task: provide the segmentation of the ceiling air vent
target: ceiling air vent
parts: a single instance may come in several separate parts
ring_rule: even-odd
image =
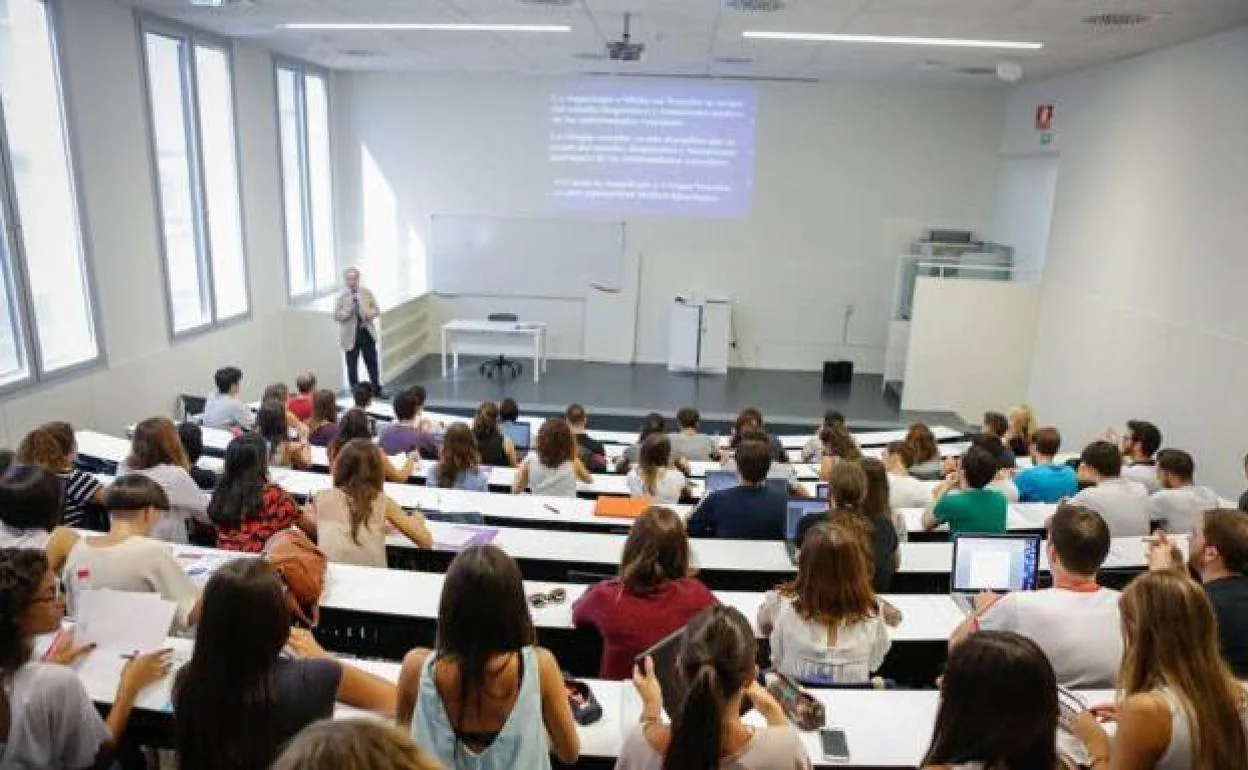
[[[724,0],[725,7],[731,10],[746,12],[775,12],[783,9],[786,6],[784,0]]]
[[[1100,30],[1112,31],[1133,28],[1150,22],[1160,17],[1160,14],[1153,14],[1134,12],[1104,12],[1087,16],[1081,19],[1082,23]]]

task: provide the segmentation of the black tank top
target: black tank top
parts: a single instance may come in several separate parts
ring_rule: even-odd
[[[505,452],[503,435],[497,430],[490,435],[483,437],[479,435],[476,437],[482,464],[488,466],[507,467],[511,464]]]

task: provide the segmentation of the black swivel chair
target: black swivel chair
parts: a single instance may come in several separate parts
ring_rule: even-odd
[[[509,374],[510,378],[518,378],[522,370],[521,364],[500,354],[497,358],[490,359],[482,363],[479,368],[481,374],[491,379],[497,374],[500,379],[506,379],[506,374]],[[494,322],[518,322],[518,316],[513,313],[494,313],[487,316],[487,320]]]

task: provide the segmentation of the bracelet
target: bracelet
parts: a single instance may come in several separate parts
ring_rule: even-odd
[[[661,715],[655,715],[651,716],[647,715],[643,712],[640,716],[639,720],[639,724],[643,725],[652,724],[659,724],[661,721]]]

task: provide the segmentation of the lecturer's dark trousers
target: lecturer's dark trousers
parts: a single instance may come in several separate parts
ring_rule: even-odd
[[[362,353],[369,378],[375,392],[381,390],[381,382],[379,376],[376,342],[365,326],[359,325],[356,332],[355,344],[353,348],[345,352],[349,385],[353,387],[358,383],[358,360]]]

